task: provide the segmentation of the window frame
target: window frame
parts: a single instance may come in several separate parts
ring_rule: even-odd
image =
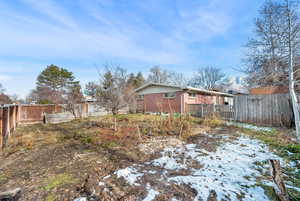
[[[188,97],[192,99],[195,99],[197,97],[197,93],[193,92],[188,92]],[[192,94],[194,95],[191,95]]]
[[[163,98],[168,99],[174,99],[176,96],[176,92],[165,92],[167,93],[163,93]],[[173,96],[166,96],[166,94],[173,94]]]
[[[137,94],[136,100],[140,101],[143,100],[144,100],[145,95],[143,94],[139,94],[138,96]]]

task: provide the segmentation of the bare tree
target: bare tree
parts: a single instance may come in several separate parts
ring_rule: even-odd
[[[1,83],[0,84],[0,105],[5,104],[11,104],[12,102],[12,101],[9,96],[8,97],[5,93],[4,95],[5,90]]]
[[[281,2],[271,0],[267,0],[261,8],[259,17],[255,19],[255,37],[249,40],[246,46],[248,50],[247,56],[244,61],[245,63],[243,70],[248,76],[248,84],[251,86],[259,86],[282,85],[287,84],[288,81],[287,76],[287,62],[283,59],[286,54],[286,47],[284,29],[286,28],[284,25],[284,10]]]
[[[24,103],[25,101],[20,97],[16,94],[12,94],[14,95],[10,95],[9,97],[12,102],[12,103],[21,104],[19,103]]]
[[[225,75],[220,68],[218,68],[211,66],[207,66],[209,67],[200,68],[190,82],[190,85],[194,87],[201,87],[209,90],[214,89],[225,79]]]
[[[182,73],[178,72],[171,72],[173,71],[169,72],[169,83],[173,85],[180,86],[184,87],[188,85],[188,80],[186,76]]]
[[[296,79],[294,75],[295,71],[294,64],[294,55],[297,47],[299,43],[300,23],[299,19],[298,14],[296,11],[297,5],[294,4],[289,1],[291,0],[285,0],[286,4],[285,15],[287,18],[287,26],[288,24],[287,33],[288,46],[289,66],[289,90],[293,108],[294,114],[295,123],[297,139],[300,141],[300,121],[299,110],[299,106],[296,93],[295,94],[295,89]]]
[[[9,97],[10,96],[8,96],[3,93],[1,94],[0,95],[0,105],[5,104],[12,104],[12,102]]]
[[[185,86],[188,84],[188,80],[184,75],[183,73],[179,72],[165,70],[158,66],[156,66],[150,69],[150,73],[148,77],[147,82],[150,82],[163,84],[167,84],[179,86]]]
[[[245,65],[242,71],[247,74],[247,82],[250,87],[261,86],[289,86],[289,65],[288,48],[289,44],[288,35],[288,17],[286,13],[286,5],[285,0],[283,1],[267,0],[261,8],[259,17],[255,21],[255,37],[248,41],[247,46],[248,52],[245,59],[244,58]],[[291,24],[294,25],[294,37],[295,45],[299,46],[299,34],[296,34],[299,28],[297,24],[297,12],[296,15],[291,18]],[[300,69],[300,57],[298,48],[295,48],[294,55],[294,69]],[[296,85],[296,91],[300,91],[300,86]],[[300,75],[300,71],[295,74],[298,78]]]
[[[258,86],[281,85],[288,86],[293,108],[297,137],[300,141],[300,126],[299,107],[297,99],[296,91],[299,91],[300,85],[300,51],[299,53],[300,45],[300,26],[298,2],[289,0],[277,1],[268,0],[261,9],[260,16],[256,21],[256,38],[249,41],[248,45],[250,52],[248,55],[247,66],[245,71],[248,75],[248,82]]]
[[[147,82],[160,83],[164,84],[168,84],[170,83],[169,78],[170,80],[170,73],[166,70],[164,70],[158,66],[155,66],[150,69],[150,73],[148,77]]]
[[[121,66],[111,65],[106,65],[105,67],[105,71],[104,73],[100,75],[100,83],[96,96],[98,103],[101,107],[103,107],[108,111],[112,112],[114,115],[118,113],[120,109],[126,106],[127,106],[126,98],[125,95],[124,91],[125,91],[127,84],[126,86],[128,76],[126,70],[120,67]]]
[[[82,115],[82,108],[80,104],[81,103],[84,101],[84,97],[82,93],[81,87],[79,83],[80,82],[75,82],[73,83],[67,87],[66,97],[65,104],[66,108],[65,109],[73,114],[74,118],[80,117],[81,119]]]
[[[3,94],[5,91],[5,89],[1,83],[0,84],[0,94]]]

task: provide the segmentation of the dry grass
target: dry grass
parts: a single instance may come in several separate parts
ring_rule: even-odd
[[[218,114],[213,114],[210,116],[205,118],[203,122],[203,125],[213,128],[220,127],[220,126],[224,126],[224,122],[220,117]]]
[[[45,181],[45,186],[43,188],[44,190],[49,191],[55,188],[61,187],[61,186],[72,183],[76,183],[77,181],[71,175],[67,174],[60,174],[49,177]]]
[[[0,163],[0,188],[7,189],[16,184],[20,185],[24,189],[38,189],[33,192],[29,191],[24,194],[24,200],[73,200],[75,194],[74,189],[83,182],[87,175],[91,175],[89,182],[95,186],[99,179],[99,175],[105,175],[109,174],[116,169],[126,166],[133,162],[139,162],[147,160],[154,155],[140,151],[138,145],[147,143],[151,139],[185,138],[190,135],[192,128],[200,121],[189,116],[183,116],[176,114],[165,116],[134,114],[127,115],[118,115],[114,116],[110,115],[96,118],[90,118],[75,120],[70,122],[55,124],[37,124],[33,125],[19,126],[10,139],[8,144],[0,158],[5,163]],[[64,192],[68,189],[68,193]]]
[[[128,115],[118,115],[114,116],[110,115],[96,118],[88,118],[65,123],[44,125],[45,124],[28,125],[17,128],[4,152],[3,156],[0,155],[0,160],[3,159],[4,163],[0,164],[0,188],[4,188],[16,185],[20,185],[25,191],[23,200],[45,200],[49,201],[60,200],[74,200],[75,197],[79,197],[76,189],[80,189],[88,175],[90,176],[88,182],[92,189],[98,186],[99,178],[112,173],[117,169],[126,167],[132,164],[147,161],[156,154],[150,155],[148,149],[144,152],[139,149],[140,145],[147,145],[146,148],[157,150],[156,148],[168,144],[175,144],[183,141],[179,139],[187,140],[188,143],[198,143],[209,149],[217,145],[217,143],[207,143],[207,139],[200,135],[192,137],[189,137],[194,134],[207,133],[211,129],[216,132],[225,132],[219,129],[212,129],[215,127],[222,127],[224,122],[217,116],[213,116],[202,120],[186,115],[173,114],[165,116],[134,114]],[[295,145],[288,145],[287,138],[283,133],[277,134],[267,134],[244,130],[237,128],[233,128],[226,127],[228,133],[234,133],[240,131],[261,139],[270,144],[287,145],[289,151],[299,153],[299,147]],[[36,189],[34,192],[28,189]]]
[[[139,143],[144,141],[153,136],[170,136],[179,137],[184,139],[188,137],[192,134],[192,129],[194,125],[199,124],[200,120],[187,115],[172,114],[167,116],[133,114],[123,115],[111,115],[95,118],[89,118],[58,124],[40,124],[21,126],[15,131],[9,141],[5,153],[10,154],[22,150],[29,150],[43,146],[60,143],[70,140],[74,140],[84,144],[95,145],[105,148],[112,148],[120,146],[135,146]]]

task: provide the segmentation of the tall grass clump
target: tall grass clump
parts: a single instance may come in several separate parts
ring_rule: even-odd
[[[203,125],[213,128],[220,127],[218,126],[223,126],[225,123],[222,119],[218,113],[212,113],[212,114],[204,118],[203,123]]]

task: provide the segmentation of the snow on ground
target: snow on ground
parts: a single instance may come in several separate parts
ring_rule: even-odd
[[[75,201],[87,201],[87,198],[83,197],[81,197],[74,200]]]
[[[157,194],[158,196],[159,192],[151,188],[150,184],[147,184],[148,195],[146,196],[147,197],[142,200],[145,201],[150,201],[154,199],[155,199],[155,198]]]
[[[237,126],[235,127],[250,129],[258,131],[268,132],[272,132],[274,129],[269,127],[265,127],[257,126],[245,123],[231,122],[226,122],[226,125],[229,126]]]
[[[179,185],[187,185],[194,189],[196,193],[194,200],[206,200],[211,190],[215,190],[217,196],[217,200],[237,200],[240,198],[245,201],[254,201],[252,200],[268,201],[269,199],[265,193],[263,188],[258,184],[258,177],[260,182],[272,186],[272,182],[265,180],[264,174],[268,174],[269,168],[268,159],[281,159],[274,154],[268,151],[268,147],[259,141],[242,136],[230,142],[224,143],[217,148],[216,152],[209,152],[195,144],[189,144],[178,147],[165,148],[161,153],[161,157],[142,164],[136,164],[130,167],[116,171],[115,174],[118,178],[122,177],[130,186],[144,186],[147,194],[143,201],[149,201],[154,200],[157,195],[164,192],[163,188],[156,186],[156,184],[161,183],[167,188],[172,183]],[[185,174],[172,176],[171,172],[177,171],[179,172],[182,170],[188,170],[189,174]],[[152,175],[151,180],[152,187],[149,182],[145,185],[144,177]],[[171,200],[182,200],[175,196]],[[196,163],[202,165],[196,167],[192,165]],[[161,170],[158,175],[157,170]]]
[[[273,182],[269,178],[269,159],[279,159],[283,165],[291,165],[285,164],[283,160],[276,155],[269,151],[267,145],[258,140],[252,139],[242,136],[229,140],[230,136],[223,135],[221,136],[211,134],[206,136],[210,138],[221,139],[221,144],[217,147],[215,152],[210,152],[205,149],[201,143],[197,144],[189,144],[166,148],[162,151],[160,157],[150,161],[140,164],[135,164],[129,167],[115,171],[113,175],[109,175],[103,178],[99,183],[100,186],[105,186],[108,178],[124,179],[129,186],[142,188],[145,192],[144,196],[139,199],[145,201],[155,200],[159,194],[171,194],[170,200],[174,201],[187,200],[201,200],[206,201],[213,189],[216,192],[217,200],[221,200],[266,201],[270,201],[261,185],[273,186]],[[192,197],[188,199],[179,193],[172,193],[172,187],[173,183],[185,189],[193,192]],[[299,188],[288,185],[289,188],[299,189]],[[83,197],[77,201],[84,201]]]
[[[131,185],[139,185],[136,181],[139,177],[143,176],[143,173],[138,173],[138,172],[135,168],[131,167],[127,167],[127,168],[116,171],[115,174],[116,174],[118,178],[122,177]]]

